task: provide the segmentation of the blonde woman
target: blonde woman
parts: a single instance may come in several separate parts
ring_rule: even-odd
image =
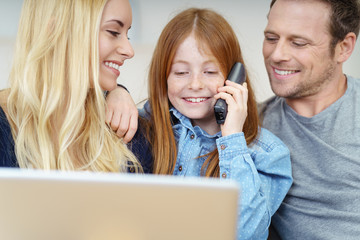
[[[139,163],[126,146],[105,123],[105,103],[103,92],[116,89],[116,80],[120,73],[120,66],[134,54],[127,35],[132,22],[131,6],[127,0],[25,0],[23,5],[10,80],[11,89],[6,101],[1,101],[0,116],[0,166],[42,169],[49,170],[79,170],[112,172],[127,171],[130,164],[135,171],[142,171]]]

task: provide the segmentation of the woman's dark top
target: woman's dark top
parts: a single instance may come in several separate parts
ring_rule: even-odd
[[[4,112],[2,108],[0,106],[0,167],[18,167],[14,150],[14,142],[11,131],[10,125]]]
[[[4,112],[0,106],[0,167],[18,167],[18,166],[14,149],[14,142],[11,131],[10,125]],[[145,135],[141,129],[139,128],[133,140],[129,145],[130,150],[133,151],[134,155],[138,158],[142,166],[145,173],[152,173],[152,156],[148,141],[146,140]],[[128,172],[132,172],[131,167]]]
[[[145,135],[145,131],[143,127],[143,120],[139,118],[138,127],[138,129],[135,135],[131,141],[128,145],[129,148],[134,154],[142,165],[144,173],[152,173],[153,167],[153,160],[151,146],[149,142],[146,138]]]

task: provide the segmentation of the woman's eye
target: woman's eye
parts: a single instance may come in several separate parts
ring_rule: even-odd
[[[110,30],[107,30],[107,32],[108,32],[115,37],[119,36],[121,34],[118,32]]]
[[[205,71],[206,74],[214,75],[218,73],[217,71]]]

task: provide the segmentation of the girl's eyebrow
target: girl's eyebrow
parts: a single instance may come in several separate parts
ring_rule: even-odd
[[[185,60],[180,59],[178,60],[173,61],[173,64],[178,63],[185,63],[183,64],[189,63]]]

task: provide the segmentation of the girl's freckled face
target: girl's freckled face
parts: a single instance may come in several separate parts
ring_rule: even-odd
[[[224,84],[225,79],[221,71],[217,60],[216,59],[207,48],[200,49],[195,37],[191,34],[179,46],[174,57],[170,73],[167,80],[168,88],[168,97],[172,105],[181,113],[192,120],[205,122],[210,121],[210,122],[215,121],[214,112],[213,108],[215,103],[213,96],[217,93],[217,89]]]

